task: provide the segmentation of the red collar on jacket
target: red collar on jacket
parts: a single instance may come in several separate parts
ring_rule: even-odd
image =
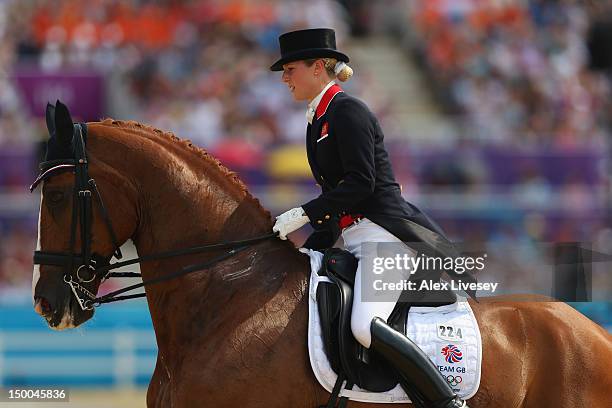
[[[327,109],[329,105],[333,99],[338,93],[343,92],[342,88],[338,85],[334,84],[326,91],[316,109],[316,118],[317,120],[326,113]]]

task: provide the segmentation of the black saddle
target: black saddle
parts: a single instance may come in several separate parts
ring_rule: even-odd
[[[360,388],[375,392],[384,392],[394,388],[399,383],[396,373],[381,357],[362,346],[353,336],[350,324],[355,276],[358,261],[350,252],[337,248],[331,248],[326,250],[319,276],[327,276],[332,282],[320,282],[316,293],[325,352],[332,368],[339,376],[347,379],[347,384],[357,384]],[[406,317],[411,306],[440,306],[454,303],[458,299],[452,291],[428,292],[420,292],[415,300],[398,302],[387,323],[396,330],[406,334]]]

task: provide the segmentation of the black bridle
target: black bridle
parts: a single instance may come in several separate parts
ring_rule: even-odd
[[[33,264],[38,265],[64,266],[66,271],[63,277],[64,282],[68,285],[82,310],[91,310],[101,304],[147,296],[143,293],[121,296],[117,296],[138,288],[173,279],[190,273],[208,268],[232,256],[254,244],[278,236],[272,233],[249,239],[195,247],[144,256],[121,262],[110,263],[114,256],[117,260],[123,259],[115,232],[95,180],[89,177],[86,149],[83,135],[86,124],[74,124],[73,143],[75,158],[46,161],[40,164],[41,173],[30,187],[30,191],[34,190],[40,182],[58,173],[73,170],[75,174],[75,181],[73,193],[73,206],[71,223],[70,252],[54,252],[34,251]],[[99,298],[85,286],[99,279],[100,283],[112,277],[141,277],[139,273],[110,271],[124,266],[142,262],[213,251],[225,249],[224,253],[204,263],[186,266],[173,273],[149,280],[114,291]],[[99,205],[104,222],[111,238],[114,250],[110,258],[91,252],[92,241],[93,203],[94,198]],[[77,232],[77,225],[80,221],[81,253],[75,253],[75,244]]]

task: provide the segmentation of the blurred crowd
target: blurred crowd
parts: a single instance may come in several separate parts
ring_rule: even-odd
[[[278,74],[267,69],[278,56],[277,36],[283,32],[306,27],[335,27],[340,49],[350,36],[366,36],[391,18],[394,32],[401,32],[442,112],[455,123],[462,140],[449,151],[428,152],[427,138],[397,140],[389,145],[397,177],[407,198],[430,211],[455,240],[488,241],[493,249],[515,245],[522,248],[535,241],[592,240],[598,248],[612,247],[610,223],[610,127],[612,91],[609,75],[590,70],[587,38],[594,10],[577,1],[386,0],[379,2],[319,0],[64,0],[0,1],[0,193],[23,191],[30,177],[19,158],[29,156],[35,164],[46,132],[42,119],[32,117],[12,75],[27,67],[46,74],[75,69],[94,72],[105,79],[106,98],[101,116],[137,120],[167,130],[204,147],[245,178],[256,194],[275,189],[279,179],[290,186],[311,184],[303,146],[305,129],[304,104],[293,102]],[[27,282],[31,268],[31,244],[35,237],[34,209],[28,217],[7,215],[0,204],[0,288]],[[378,74],[356,66],[356,79],[342,86],[372,105],[384,128],[394,120],[386,102],[374,103],[367,82]],[[291,192],[263,203],[277,211],[300,202]],[[483,150],[490,148],[530,152],[532,159],[526,166],[509,156]],[[523,256],[533,255],[532,265],[537,265],[539,253],[520,250]],[[582,167],[569,171],[555,170],[571,164]],[[513,167],[513,175],[503,171],[503,167]],[[559,154],[570,159],[559,164]],[[572,161],[572,156],[581,156],[583,161]]]
[[[165,129],[170,129],[182,137],[213,150],[223,143],[238,139],[256,150],[265,145],[285,141],[301,141],[304,135],[303,105],[293,103],[278,74],[269,73],[268,68],[278,55],[278,35],[290,29],[323,25],[335,27],[340,42],[344,38],[346,29],[339,5],[331,0],[267,0],[143,1],[139,0],[121,1],[107,0],[87,1],[68,0],[60,2],[48,1],[15,2],[6,17],[10,22],[7,37],[13,42],[3,46],[13,52],[12,62],[35,64],[48,71],[71,67],[85,67],[104,74],[111,80],[116,79],[125,92],[108,103],[104,114],[120,118],[125,116]]]
[[[517,144],[532,146],[554,146],[570,148],[577,146],[590,146],[602,148],[608,145],[611,105],[610,81],[605,75],[588,70],[589,58],[586,41],[590,22],[589,11],[584,2],[536,0],[526,1],[456,1],[432,0],[420,2],[411,2],[410,23],[414,31],[414,46],[435,89],[439,99],[447,111],[462,116],[472,136],[481,142],[497,143],[511,141]]]

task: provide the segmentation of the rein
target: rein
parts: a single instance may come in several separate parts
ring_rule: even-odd
[[[163,259],[189,254],[194,254],[223,249],[229,249],[221,255],[203,263],[186,266],[173,273],[148,280],[111,292],[101,297],[97,297],[69,275],[64,275],[64,281],[71,289],[77,301],[83,310],[90,310],[103,304],[137,298],[145,297],[146,293],[118,296],[124,293],[140,288],[167,281],[209,268],[233,256],[255,244],[277,236],[277,233],[270,233],[254,238],[188,248],[180,250],[149,255],[115,263],[95,269],[96,272],[108,272],[103,275],[102,282],[112,277],[141,277],[141,273],[125,272],[107,273],[111,270],[127,265],[154,260]]]
[[[114,257],[119,260],[123,257],[108,213],[94,179],[89,177],[84,136],[87,131],[86,124],[74,124],[72,147],[77,158],[46,161],[40,164],[41,173],[30,187],[32,192],[40,182],[60,172],[75,169],[75,181],[71,225],[70,252],[64,253],[34,251],[33,264],[40,265],[65,266],[69,272],[64,275],[63,280],[69,287],[82,310],[91,310],[103,304],[146,296],[145,292],[131,295],[118,296],[135,289],[170,280],[198,271],[206,269],[237,254],[254,244],[276,237],[278,233],[271,233],[249,239],[199,246],[153,254],[111,264],[110,260]],[[112,277],[141,277],[139,273],[127,272],[109,272],[124,266],[149,261],[224,249],[224,253],[206,262],[186,266],[175,272],[117,290],[97,298],[86,286],[99,277],[101,283]],[[104,221],[115,249],[110,257],[101,256],[91,252],[92,233],[92,197],[96,199],[100,207]],[[80,220],[81,254],[74,253],[74,249],[79,218]]]
[[[254,244],[277,236],[276,232],[249,239],[189,248],[182,250],[150,255],[112,264],[101,268],[97,270],[109,271],[127,265],[142,262],[173,257],[188,254],[194,254],[217,250],[225,248],[231,248],[221,255],[203,263],[190,265],[184,267],[177,271],[170,274],[155,278],[114,291],[100,297],[97,297],[77,282],[72,280],[69,275],[64,277],[64,281],[69,285],[79,304],[83,310],[90,310],[103,304],[136,298],[145,297],[146,293],[141,293],[122,296],[118,296],[124,293],[140,288],[167,281],[209,268],[220,262],[229,258],[248,248]],[[104,275],[103,281],[112,277],[141,277],[141,274],[130,272],[119,272],[115,273],[108,273]],[[77,292],[80,292],[88,298],[83,300]]]

